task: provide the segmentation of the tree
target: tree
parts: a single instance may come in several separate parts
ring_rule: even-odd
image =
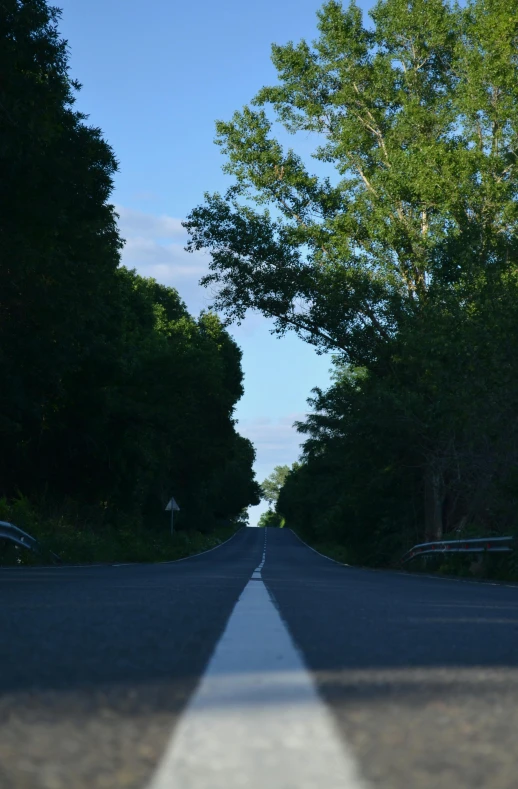
[[[70,79],[67,44],[58,33],[59,12],[42,0],[5,0],[0,5],[0,244],[0,429],[2,452],[0,459],[0,496],[14,497],[18,492],[59,512],[67,503],[90,519],[113,524],[152,523],[154,515],[163,522],[163,507],[173,492],[182,507],[177,525],[209,531],[218,521],[237,519],[243,509],[260,499],[253,471],[254,447],[235,431],[234,408],[243,392],[241,351],[213,312],[191,317],[177,292],[120,266],[121,241],[110,199],[117,162],[101,131],[88,125],[86,117],[73,108],[78,83]]]
[[[176,291],[122,268],[119,272],[118,306],[120,311],[118,325],[106,346],[111,364],[100,364],[97,358],[72,381],[39,449],[39,462],[46,471],[46,481],[52,491],[83,502],[103,501],[105,509],[116,518],[129,511],[156,519],[173,492],[182,507],[177,526],[210,530],[217,520],[236,518],[245,507],[260,500],[252,469],[255,453],[252,445],[235,431],[232,412],[242,392],[241,352],[214,315],[202,315],[198,321],[188,314]]]
[[[217,123],[217,140],[227,158],[225,169],[235,180],[225,195],[211,195],[189,215],[190,249],[208,249],[213,257],[205,284],[218,288],[214,304],[232,320],[241,320],[250,307],[274,319],[279,334],[291,329],[321,350],[333,350],[348,367],[366,372],[360,388],[365,403],[388,405],[382,433],[389,437],[395,424],[411,438],[413,467],[418,470],[420,495],[424,498],[423,536],[440,539],[452,498],[467,501],[480,481],[486,493],[502,476],[498,458],[507,445],[508,411],[499,394],[505,369],[507,401],[516,403],[516,367],[508,341],[499,346],[494,338],[515,323],[516,244],[518,176],[518,65],[515,54],[518,26],[518,0],[471,0],[463,8],[443,0],[380,0],[371,12],[373,28],[364,27],[360,10],[353,1],[346,9],[338,2],[327,2],[318,15],[319,36],[312,46],[305,42],[272,47],[272,59],[278,73],[279,84],[262,89],[252,102],[228,122]],[[295,138],[314,139],[313,157],[329,175],[314,175],[294,149],[285,150],[273,134],[277,122]],[[477,497],[477,519],[489,507]],[[504,304],[506,315],[500,319],[494,315]],[[388,449],[389,459],[398,456],[394,446]]]
[[[67,43],[58,36],[59,11],[48,7],[44,0],[5,0],[0,7],[0,36],[2,43],[0,58],[0,116],[2,120],[0,143],[0,227],[1,249],[0,276],[0,364],[3,382],[0,391],[0,427],[3,451],[0,463],[2,483],[7,487],[20,485],[14,456],[25,454],[27,475],[32,467],[39,474],[38,445],[70,381],[90,358],[97,353],[109,326],[112,308],[105,293],[114,287],[121,245],[114,210],[108,201],[118,163],[98,129],[86,125],[84,115],[73,110],[74,94],[80,86],[68,76]]]
[[[269,527],[282,528],[284,525],[284,521],[282,517],[276,512],[270,509],[261,514],[257,526],[260,528]]]
[[[290,467],[287,465],[279,465],[274,467],[274,471],[261,483],[262,497],[267,501],[269,505],[275,505],[280,491],[290,471]]]
[[[236,180],[225,196],[207,196],[205,205],[192,210],[186,225],[191,234],[190,249],[208,248],[212,254],[211,273],[204,282],[219,287],[215,302],[231,318],[240,319],[249,307],[275,318],[280,333],[291,327],[319,348],[337,349],[353,364],[370,366],[383,357],[405,318],[419,311],[438,288],[472,280],[474,266],[485,270],[497,254],[503,260],[515,250],[517,168],[515,157],[517,118],[517,65],[513,56],[517,17],[504,0],[474,0],[463,10],[440,0],[381,0],[371,12],[375,30],[364,28],[360,10],[353,2],[346,10],[337,2],[327,2],[318,15],[320,37],[311,48],[306,42],[272,47],[272,57],[281,84],[261,90],[252,103],[228,122],[217,122],[217,140],[228,159],[225,169]],[[334,168],[333,177],[312,176],[295,150],[285,151],[272,134],[271,113],[290,132],[315,138],[314,159]],[[253,210],[253,204],[270,206],[264,211]]]

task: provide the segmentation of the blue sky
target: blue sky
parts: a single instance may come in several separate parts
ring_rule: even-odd
[[[276,80],[270,57],[270,44],[315,37],[317,3],[312,0],[264,0],[260,3],[229,0],[222,2],[173,3],[167,0],[70,0],[54,0],[62,9],[61,34],[70,42],[72,75],[83,84],[76,107],[89,114],[91,123],[100,127],[121,164],[113,200],[119,209],[121,232],[127,241],[122,261],[142,273],[177,288],[193,314],[210,303],[210,295],[197,284],[208,263],[205,254],[189,255],[183,251],[185,235],[180,222],[194,206],[202,202],[204,192],[222,191],[229,180],[220,172],[224,160],[213,140],[215,119],[227,119],[252,98],[259,88]],[[241,326],[230,329],[243,351],[245,393],[236,411],[240,432],[253,440],[257,453],[256,469],[259,482],[278,464],[292,463],[298,457],[300,437],[291,424],[307,410],[306,401],[312,387],[328,385],[330,361],[291,334],[281,339],[271,336],[267,319],[252,314]],[[263,504],[251,512],[252,525],[264,508]],[[366,9],[373,4],[367,0],[359,5]]]

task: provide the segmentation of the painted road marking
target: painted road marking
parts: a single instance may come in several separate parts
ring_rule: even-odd
[[[309,673],[263,582],[259,580],[248,583],[236,605],[199,686],[178,723],[162,761],[147,789],[366,789],[367,785],[360,776],[355,762],[337,731],[331,714],[319,696]]]
[[[290,529],[290,530],[299,541],[308,548],[319,556],[332,562],[339,565],[346,567],[350,567],[351,565],[341,562],[323,554],[318,551],[304,541],[297,533]]]
[[[267,528],[264,528],[264,541],[262,558],[260,563],[255,569],[252,576],[252,580],[257,580],[262,578],[261,572],[265,562],[266,556],[266,546],[267,532]]]
[[[174,564],[192,559],[216,550],[222,547],[239,534],[244,527],[241,527],[230,537],[214,547],[179,559],[156,562],[142,562],[120,563],[112,564],[108,563],[90,564],[81,564],[77,565],[71,564],[67,564],[37,567],[22,566],[12,567],[0,567],[0,572],[17,572],[23,574],[31,570],[37,575],[41,575],[44,571],[51,571],[58,570],[62,572],[65,570],[76,569],[105,568],[130,566],[134,567],[141,566],[147,566],[169,564]]]

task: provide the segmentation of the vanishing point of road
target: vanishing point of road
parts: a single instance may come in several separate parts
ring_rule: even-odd
[[[0,569],[0,789],[375,789],[515,789],[518,784],[518,587],[349,568],[326,559],[308,548],[288,529],[243,529],[221,547],[183,561],[159,565]]]

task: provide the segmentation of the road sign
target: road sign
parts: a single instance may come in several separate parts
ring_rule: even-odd
[[[174,498],[171,498],[166,507],[166,511],[180,511],[180,509]]]
[[[166,507],[166,511],[171,511],[171,535],[173,534],[174,528],[174,511],[181,511],[173,496],[168,503]]]

